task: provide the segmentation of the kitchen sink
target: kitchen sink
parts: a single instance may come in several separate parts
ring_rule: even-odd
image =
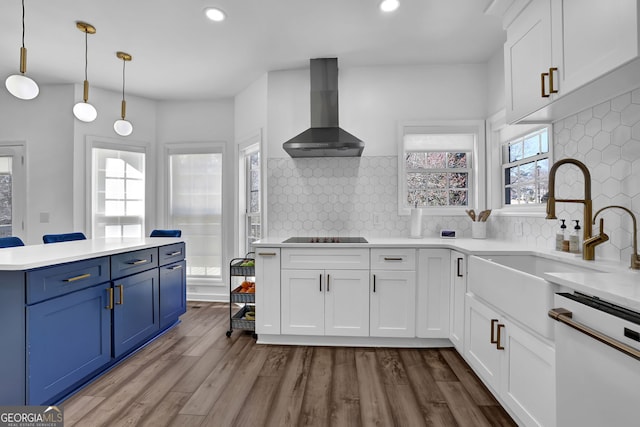
[[[533,255],[497,255],[493,256],[473,256],[469,257],[468,276],[468,290],[503,312],[512,318],[521,322],[546,338],[553,339],[553,321],[546,315],[553,305],[554,294],[560,290],[559,286],[545,280],[542,275],[547,272],[579,272],[600,271],[594,269],[577,265],[559,260]]]

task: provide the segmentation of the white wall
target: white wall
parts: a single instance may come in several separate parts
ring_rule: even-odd
[[[410,120],[465,119],[484,119],[487,115],[487,64],[463,64],[447,66],[440,65],[339,68],[339,126],[366,142],[363,156],[380,156],[397,155],[396,142],[399,122]],[[309,69],[270,72],[268,84],[268,138],[269,158],[289,157],[282,148],[282,143],[310,127],[310,96]]]
[[[504,109],[506,105],[505,82],[504,55],[504,51],[501,47],[494,54],[487,63],[487,107],[488,117]]]
[[[268,78],[268,74],[263,75],[235,97],[234,108],[234,114],[236,143],[239,143],[267,129],[267,114]]]

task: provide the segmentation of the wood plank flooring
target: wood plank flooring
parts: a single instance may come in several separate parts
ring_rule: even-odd
[[[224,335],[228,327],[228,304],[191,302],[181,323],[63,403],[65,426],[154,426],[204,427],[249,426],[405,426],[516,426],[513,422],[454,349],[345,348],[257,345],[249,332],[235,330],[230,339]]]

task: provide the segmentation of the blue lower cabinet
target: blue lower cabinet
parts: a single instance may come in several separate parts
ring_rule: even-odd
[[[114,295],[113,324],[113,356],[117,358],[132,350],[159,331],[160,327],[159,304],[159,270],[155,268],[150,270],[120,279],[112,282]]]
[[[26,311],[27,325],[27,403],[33,405],[48,404],[72,389],[72,387],[111,361],[111,311],[109,307],[109,283],[85,289],[27,307]]]
[[[160,328],[164,329],[177,321],[180,315],[186,312],[186,263],[185,260],[160,267]]]

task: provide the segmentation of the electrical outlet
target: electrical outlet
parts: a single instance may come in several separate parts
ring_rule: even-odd
[[[375,226],[379,226],[381,222],[380,213],[373,213],[373,225]]]

